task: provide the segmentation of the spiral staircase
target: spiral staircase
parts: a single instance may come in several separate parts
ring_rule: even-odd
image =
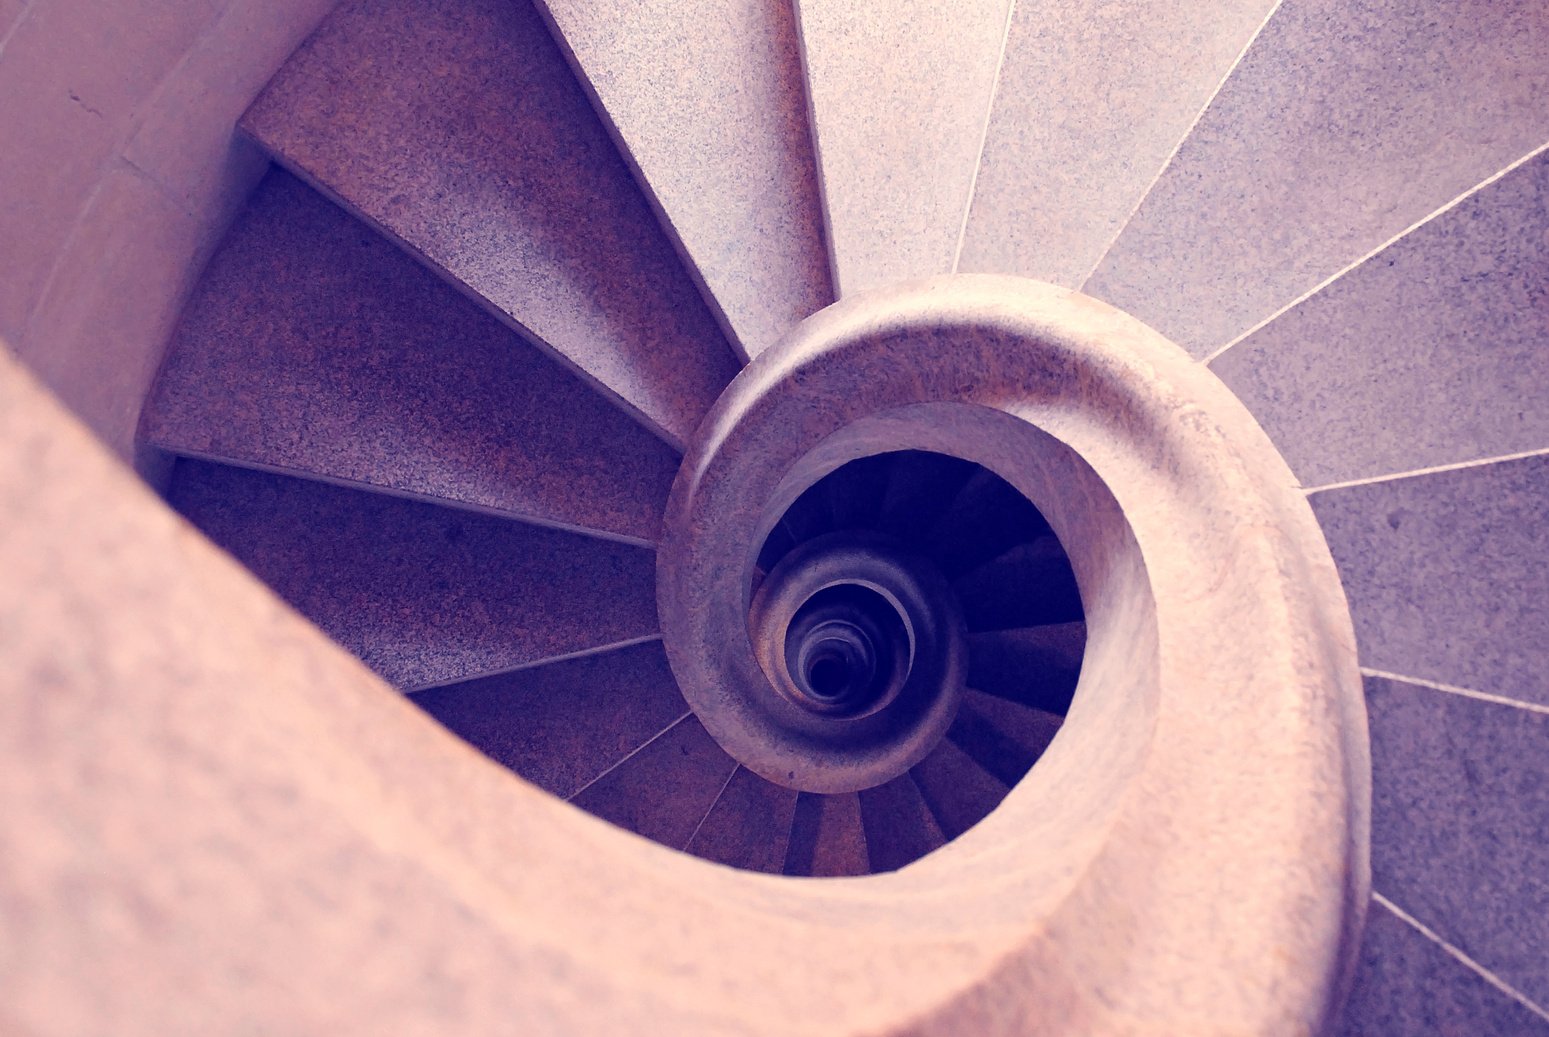
[[[147,698],[148,717],[57,755],[66,793],[11,780],[0,973],[12,972],[18,1032],[199,1030],[226,997],[253,1029],[620,1030],[1148,1033],[1549,1034],[1549,608],[1549,107],[1549,16],[1535,4],[1217,3],[867,5],[343,0],[242,115],[240,130],[271,162],[195,283],[139,417],[140,457],[166,461],[165,502],[376,676],[334,652],[153,507],[83,505],[121,476],[71,459],[90,448],[11,374],[5,380],[6,502],[44,473],[70,492],[27,506],[1,548],[25,588],[57,584],[54,539],[161,560],[132,578],[146,611],[99,622],[103,662],[72,669],[60,635],[103,587],[4,602],[17,681],[14,759],[85,720],[26,703],[136,669],[135,637],[189,661],[165,685],[245,692]],[[107,897],[113,837],[41,836],[63,815],[68,832],[117,830],[167,865],[158,878]],[[117,754],[180,758],[193,745],[190,786],[112,788]],[[306,981],[275,984],[292,953]],[[227,638],[230,660],[188,647]]]

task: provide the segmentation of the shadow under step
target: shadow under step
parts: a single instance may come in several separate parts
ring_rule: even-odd
[[[796,802],[783,872],[787,876],[833,877],[861,876],[869,873],[870,869],[859,796],[855,793],[835,794],[800,793]]]
[[[692,714],[687,716],[577,793],[570,802],[627,830],[672,847],[685,848],[722,792],[737,766]]]
[[[680,448],[738,367],[731,348],[532,4],[498,0],[435,0],[407,5],[384,0],[345,0],[282,68],[242,119],[242,129],[281,163],[321,188],[585,375],[638,419]]]
[[[658,640],[414,693],[410,699],[455,734],[516,774],[558,797],[567,799],[689,713]]]
[[[679,460],[674,452],[564,368],[377,234],[290,175],[275,169],[262,181],[204,273],[183,315],[142,418],[141,440],[168,452],[387,490],[641,542],[653,542]]]
[[[994,559],[1020,545],[1053,538],[1048,525],[1035,505],[1002,478],[987,469],[980,469],[965,483],[929,534],[927,551],[949,581]]]
[[[1062,716],[1023,706],[967,688],[957,716],[948,732],[948,738],[985,770],[1009,788],[1021,780],[1045,751],[1063,723]]]
[[[749,870],[778,874],[784,866],[798,795],[797,791],[774,784],[746,768],[739,765],[685,848],[688,853],[723,864]]]
[[[967,631],[974,632],[1015,629],[1080,621],[1084,616],[1080,594],[1069,560],[1058,540],[1050,533],[1028,543],[1019,544],[956,580],[953,585],[962,606]]]
[[[949,841],[958,837],[989,814],[1002,801],[1010,787],[986,770],[949,739],[943,739],[929,755],[909,772],[945,838]]]
[[[1069,709],[1078,684],[1085,649],[1086,631],[1084,622],[1073,622],[1039,627],[977,633],[968,636],[968,685],[983,692],[1018,704],[1063,716]]]
[[[170,504],[326,633],[394,685],[411,689],[469,679],[656,634],[654,554],[648,549],[470,512],[273,474],[184,459],[176,463],[168,496]]]
[[[861,791],[859,795],[871,872],[876,873],[895,871],[945,844],[946,840],[920,790],[910,775],[905,773],[879,786]]]

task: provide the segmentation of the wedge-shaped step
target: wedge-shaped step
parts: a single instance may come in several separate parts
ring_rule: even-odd
[[[1083,659],[1086,635],[1084,622],[1072,622],[1054,625],[970,634],[968,640],[968,685],[985,693],[1046,712],[1061,715],[1067,714],[1076,689]]]
[[[801,793],[796,803],[783,874],[795,876],[833,877],[858,876],[869,873],[867,846],[858,793],[828,795]]]
[[[414,702],[464,740],[529,781],[565,799],[687,715],[688,709],[673,677],[660,642],[652,642],[422,691],[411,696]]]
[[[1335,1033],[1341,1037],[1391,1037],[1403,1034],[1508,1034],[1517,1037],[1549,1037],[1549,1021],[1503,991],[1376,900],[1369,907],[1354,982]]]
[[[1414,230],[1217,357],[1210,366],[1254,412],[1305,486],[1312,486],[1542,448],[1549,443],[1549,303],[1549,153],[1548,149]],[[1372,417],[1381,414],[1382,434],[1372,435]]]
[[[1541,0],[1438,4],[1415,0],[1284,0],[1089,280],[1085,290],[1135,315],[1200,357],[1209,355],[1396,235],[1549,140],[1549,24]]]
[[[654,541],[678,459],[672,450],[554,361],[365,226],[286,173],[274,171],[262,182],[200,281],[182,318],[142,418],[141,439],[167,451],[382,489],[641,542]]]
[[[774,784],[744,767],[738,767],[686,847],[689,853],[734,867],[779,874],[784,866],[798,791]]]
[[[173,506],[328,634],[388,680],[407,689],[462,680],[655,634],[654,554],[646,549],[478,514],[272,474],[183,459],[175,467],[169,498]]]
[[[1021,779],[1048,747],[1063,721],[1061,716],[1041,710],[1026,707],[968,688],[948,737],[985,770],[1009,787]]]
[[[1347,597],[1363,664],[1378,670],[1549,705],[1549,575],[1549,522],[1549,454],[1322,491],[1308,497],[1337,564]]]
[[[983,768],[951,740],[944,738],[927,757],[913,768],[910,773],[946,840],[955,839],[989,814],[1006,795],[1008,786]]]
[[[644,746],[572,798],[572,803],[635,833],[675,848],[686,846],[728,782],[738,765],[726,754],[692,714]]]
[[[1007,482],[986,469],[980,469],[961,489],[928,536],[928,552],[949,580],[987,562],[1018,545],[1049,536],[1049,526],[1035,506]]]
[[[1080,594],[1067,556],[1056,538],[1050,533],[1029,543],[1017,545],[991,561],[959,578],[954,584],[969,631],[1006,630],[1079,621],[1083,618]]]
[[[861,791],[859,795],[871,871],[875,873],[895,871],[943,845],[946,840],[914,780],[906,773],[882,785]]]
[[[1067,0],[1016,0],[959,265],[961,271],[1018,274],[1075,288],[1081,285],[1273,5],[1273,0],[1227,0],[1203,5],[1193,0],[1109,0],[1099,6]]]
[[[918,541],[933,528],[935,523],[949,508],[956,495],[975,472],[976,466],[971,462],[945,455],[919,451],[905,451],[886,455],[890,460],[890,473],[886,492],[880,505],[877,528],[886,533]]]
[[[842,296],[900,279],[950,273],[954,271],[1007,25],[1011,0],[962,0],[951,4],[914,0],[796,0],[837,289]]]
[[[243,128],[281,162],[339,199],[592,380],[649,426],[680,447],[737,367],[724,337],[531,4],[506,0],[438,0],[410,5],[381,0],[347,0],[287,63],[243,119]]]
[[[1488,970],[1540,1005],[1549,1003],[1549,957],[1543,953],[1549,914],[1549,787],[1542,776],[1545,754],[1549,749],[1549,714],[1370,676],[1365,682],[1371,737],[1372,769],[1372,885],[1377,890]]]
[[[763,0],[539,0],[564,48],[673,236],[690,261],[730,337],[745,358],[757,355],[802,319],[833,301],[793,16],[788,3]]]

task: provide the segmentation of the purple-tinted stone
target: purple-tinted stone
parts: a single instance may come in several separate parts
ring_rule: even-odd
[[[859,793],[871,872],[889,872],[901,868],[944,844],[945,839],[913,779],[906,773],[883,784]]]
[[[856,793],[830,795],[801,793],[796,804],[783,873],[794,876],[837,877],[866,875],[870,869],[859,798]]]
[[[927,757],[913,768],[910,773],[946,839],[955,839],[981,820],[1000,803],[1008,790],[1007,786],[984,769],[949,739],[943,739]]]
[[[770,873],[779,873],[784,865],[798,792],[772,783],[744,767],[739,767],[688,844],[687,851],[698,856],[734,867]]]
[[[1077,686],[1085,648],[1085,625],[1079,622],[1047,626],[972,634],[968,638],[968,684],[980,691],[1049,713],[1064,715],[1068,710]]]
[[[970,688],[965,691],[957,716],[948,732],[948,738],[982,767],[1008,787],[1016,784],[1037,761],[1054,737],[1064,720],[1061,716],[985,694]]]

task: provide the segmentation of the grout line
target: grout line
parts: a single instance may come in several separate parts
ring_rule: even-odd
[[[1549,1012],[1509,985],[1427,926],[1400,908],[1374,889],[1372,899],[1445,950],[1449,954],[1496,989],[1541,1019],[1549,1022]]]
[[[1309,290],[1274,312],[1205,357],[1201,362],[1207,365],[1235,346],[1364,264],[1425,225],[1442,216],[1526,163],[1549,151],[1549,143],[1545,143],[1454,198],[1391,237],[1373,249],[1337,271]]]
[[[1549,706],[1527,702],[1507,697],[1414,677],[1379,670],[1362,666],[1359,671],[1364,675],[1408,684],[1450,694],[1500,705],[1517,708],[1522,710],[1549,715]]]
[[[999,53],[989,92],[976,160],[971,177],[962,220],[950,272],[954,274],[958,273],[972,211],[979,175],[982,167],[1000,82],[1005,62],[1017,0],[1008,0]]]
[[[1415,477],[1480,467],[1549,455],[1549,447],[1534,450],[1452,463],[1376,476],[1364,477],[1302,489],[1305,495]]]
[[[490,678],[504,676],[548,665],[579,660],[606,653],[647,644],[662,639],[660,632],[600,645],[564,654],[546,657],[503,669],[476,673],[450,680],[403,689],[403,693],[409,696]]]
[[[1131,210],[1119,224],[1114,234],[1080,284],[1078,291],[1085,293],[1087,284],[1096,273],[1153,190],[1176,158],[1182,147],[1191,136],[1228,81],[1254,45],[1270,21],[1281,7],[1282,0],[1276,0],[1229,66],[1165,159],[1155,175],[1138,198]]]
[[[588,789],[624,765],[655,742],[693,715],[690,709],[614,763],[606,768],[564,799],[568,802],[572,802]]]
[[[687,853],[703,826],[722,798],[736,775],[742,768],[741,763],[735,765],[693,831],[680,849]]]

